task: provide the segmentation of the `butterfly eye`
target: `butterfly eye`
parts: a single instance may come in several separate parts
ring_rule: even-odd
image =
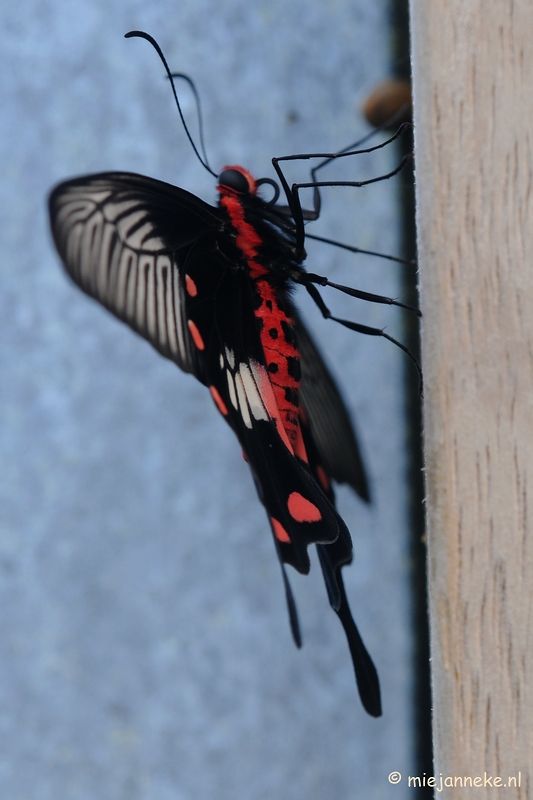
[[[240,193],[246,194],[250,193],[250,185],[248,180],[244,174],[240,171],[235,169],[230,168],[222,171],[218,178],[219,185],[228,187]]]

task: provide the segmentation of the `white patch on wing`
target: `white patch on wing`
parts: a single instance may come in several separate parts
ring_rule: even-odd
[[[142,195],[124,199],[117,183],[111,178],[59,188],[54,198],[55,211],[52,222],[56,242],[63,261],[72,278],[86,291],[147,339],[165,355],[170,357],[187,372],[192,370],[190,355],[190,337],[184,326],[184,303],[179,264],[169,257],[152,221],[149,208]]]
[[[221,370],[222,369],[224,368],[224,359],[222,353],[221,353],[219,357],[219,362]]]
[[[235,368],[235,360],[234,351],[233,351],[226,346],[225,349],[226,357],[229,364],[232,370],[236,369]]]
[[[126,200],[120,201],[115,200],[105,204],[105,213],[106,219],[113,223],[116,223],[119,217],[127,217],[131,219],[133,216],[132,211],[138,207],[139,204],[138,199],[130,199]],[[91,199],[94,199],[95,195],[91,193]],[[141,217],[144,213],[142,211]]]
[[[246,427],[250,429],[252,428],[252,422],[249,411],[246,396],[246,394],[241,376],[238,372],[235,377],[235,381],[241,414]]]
[[[164,243],[159,237],[153,233],[154,227],[148,216],[146,208],[139,206],[138,200],[130,200],[116,203],[111,201],[105,205],[105,218],[114,224],[123,242],[135,250],[158,251],[164,248]]]
[[[228,370],[226,370],[226,374],[228,386],[229,393],[232,404],[237,411],[238,408],[238,403],[236,393],[235,386],[231,372]]]
[[[241,377],[244,389],[246,393],[247,400],[254,419],[268,421],[269,419],[268,413],[262,400],[259,392],[249,367],[246,363],[239,364],[239,373]]]
[[[270,379],[266,368],[251,358],[250,363],[250,368],[256,385],[259,391],[262,403],[266,410],[270,419],[274,421],[278,434],[289,451],[293,454],[293,448],[289,440],[281,419],[279,410]]]

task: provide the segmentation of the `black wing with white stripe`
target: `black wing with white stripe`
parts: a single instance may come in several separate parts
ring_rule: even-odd
[[[68,273],[80,287],[150,342],[163,355],[175,361],[184,371],[197,373],[198,367],[195,350],[187,325],[183,265],[193,244],[213,238],[223,225],[218,210],[186,191],[162,182],[138,175],[125,173],[104,173],[71,180],[56,187],[49,198],[50,214],[54,241]]]

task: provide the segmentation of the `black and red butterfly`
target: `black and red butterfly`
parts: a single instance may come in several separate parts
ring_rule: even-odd
[[[304,219],[318,216],[318,192],[315,187],[315,211],[302,212],[297,187],[289,188],[277,161],[273,162],[287,196],[288,206],[275,205],[280,191],[271,179],[255,180],[243,167],[227,166],[218,176],[219,205],[215,208],[183,189],[133,173],[104,173],[70,180],[54,188],[49,200],[52,231],[57,250],[71,278],[82,289],[149,341],[159,352],[207,386],[218,410],[235,432],[251,469],[260,499],[266,509],[281,566],[294,641],[302,645],[297,614],[284,564],[289,564],[305,575],[310,569],[308,546],[316,543],[329,598],[346,632],[362,703],[371,716],[382,714],[378,676],[352,618],[340,570],[353,559],[350,533],[336,509],[331,481],[348,482],[363,499],[368,500],[367,482],[347,410],[331,375],[291,300],[291,286],[302,283],[308,289],[326,316],[330,315],[314,284],[335,285],[304,270]],[[266,202],[257,190],[265,183],[275,187],[275,199]],[[385,302],[393,301],[338,286],[358,297]],[[378,335],[383,332],[339,319],[353,329]],[[150,40],[167,65],[156,42],[145,33],[131,32]]]

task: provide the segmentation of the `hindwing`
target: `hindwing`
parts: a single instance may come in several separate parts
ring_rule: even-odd
[[[268,513],[277,541],[282,560],[305,574],[309,569],[308,546],[313,543],[335,541],[341,532],[350,539],[345,524],[305,463],[297,457],[285,432],[276,402],[253,309],[255,301],[253,281],[249,280],[245,270],[230,265],[219,251],[208,251],[199,244],[192,249],[185,265],[188,279],[194,287],[194,294],[186,297],[187,317],[195,332],[196,343],[203,355],[203,382],[208,385],[217,406],[238,437],[253,474],[260,498]]]

